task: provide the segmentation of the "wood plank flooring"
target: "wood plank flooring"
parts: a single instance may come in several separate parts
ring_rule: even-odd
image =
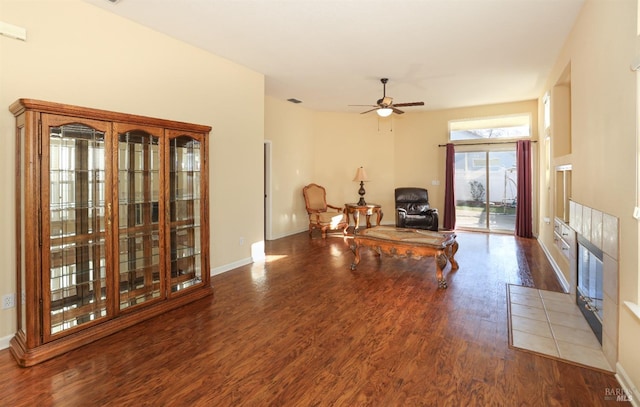
[[[425,406],[576,406],[625,405],[606,399],[607,390],[620,387],[612,375],[508,348],[506,283],[552,290],[561,289],[547,260],[535,240],[477,233],[458,233],[460,270],[445,275],[450,288],[438,290],[434,260],[380,258],[368,250],[362,250],[362,259],[356,272],[349,269],[353,256],[349,248],[349,238],[331,234],[326,240],[303,233],[266,243],[267,262],[238,268],[212,278],[215,295],[168,313],[31,368],[19,368],[7,350],[0,351],[0,406]]]

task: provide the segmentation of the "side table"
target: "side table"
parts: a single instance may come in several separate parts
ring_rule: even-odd
[[[347,224],[349,224],[349,214],[353,217],[355,225],[355,229],[357,230],[359,226],[360,216],[362,214],[366,216],[366,225],[368,229],[372,227],[370,219],[371,215],[376,214],[376,225],[379,226],[383,216],[383,213],[381,209],[381,205],[372,203],[364,205],[359,205],[356,203],[345,203],[345,211],[347,215]]]

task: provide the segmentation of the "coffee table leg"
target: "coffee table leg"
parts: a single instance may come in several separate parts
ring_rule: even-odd
[[[448,284],[444,278],[443,271],[448,261],[448,256],[441,252],[435,255],[436,267],[436,275],[438,283],[438,287],[446,289]]]
[[[360,248],[355,242],[351,247],[355,257],[351,265],[351,269],[352,271],[355,270],[360,261],[360,256],[359,252]]]

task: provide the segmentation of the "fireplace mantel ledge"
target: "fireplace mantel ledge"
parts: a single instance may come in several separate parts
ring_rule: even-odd
[[[624,303],[639,320],[640,318],[640,305],[637,304],[630,301],[625,301]]]

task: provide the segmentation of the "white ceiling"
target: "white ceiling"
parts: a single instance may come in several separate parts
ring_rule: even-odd
[[[307,108],[325,111],[359,112],[367,108],[347,106],[351,104],[374,104],[382,95],[381,77],[388,77],[387,93],[397,103],[424,101],[426,106],[403,108],[407,112],[499,103],[537,98],[543,90],[544,82],[585,0],[121,0],[115,5],[105,0],[85,0],[114,13],[206,50],[265,75],[266,94],[281,100],[297,97]]]

